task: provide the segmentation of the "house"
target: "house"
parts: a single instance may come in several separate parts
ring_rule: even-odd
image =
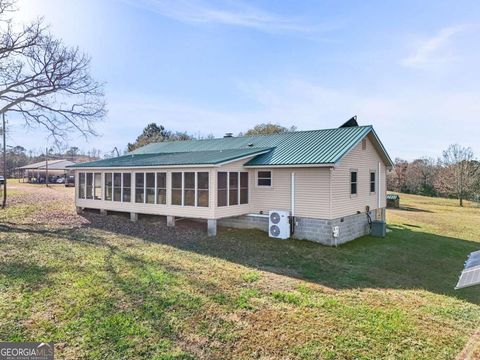
[[[370,219],[384,220],[386,203],[386,169],[394,165],[372,126],[359,126],[355,123],[332,129],[291,132],[271,135],[234,137],[228,134],[225,138],[152,143],[123,156],[74,165],[76,176],[76,205],[78,211],[88,208],[99,209],[103,214],[110,210],[129,212],[131,220],[136,221],[139,214],[153,214],[167,216],[167,226],[174,226],[176,218],[206,219],[209,235],[216,235],[217,225],[241,228],[269,229],[269,210],[289,211],[292,232],[291,237],[315,241],[327,245],[340,244],[368,234]]]

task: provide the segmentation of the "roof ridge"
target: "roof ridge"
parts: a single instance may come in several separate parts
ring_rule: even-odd
[[[285,135],[285,136],[298,133],[316,132],[333,130],[337,130],[346,131],[345,129],[359,128],[373,128],[373,125],[361,125],[363,126],[351,127],[343,127],[345,128],[339,127],[334,128],[316,129],[305,130],[293,131],[289,131],[280,133],[251,135],[233,136],[230,138],[236,139],[257,138],[261,137],[278,136]],[[224,137],[217,137],[219,138],[207,139],[195,139],[181,140],[163,141],[151,143],[143,146],[137,149],[133,150],[134,151],[150,145],[165,143],[182,142],[195,142],[214,141],[218,141],[228,139]]]

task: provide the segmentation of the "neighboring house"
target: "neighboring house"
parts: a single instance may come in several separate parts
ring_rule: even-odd
[[[136,220],[139,214],[167,215],[167,225],[174,226],[176,217],[208,219],[208,233],[215,236],[217,225],[268,230],[269,210],[287,210],[292,217],[292,237],[315,241],[327,245],[337,245],[369,233],[369,217],[384,220],[386,203],[386,169],[394,164],[371,126],[349,126],[332,129],[293,132],[261,136],[227,137],[216,139],[180,141],[149,144],[123,156],[74,165],[76,176],[76,205],[79,212],[84,208],[129,212],[132,220]]]

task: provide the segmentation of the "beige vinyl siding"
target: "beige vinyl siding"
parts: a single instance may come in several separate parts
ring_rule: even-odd
[[[214,203],[216,200],[216,195],[213,190],[215,189],[214,174],[214,170],[210,168],[201,167],[197,168],[154,169],[150,168],[146,169],[140,168],[133,170],[111,170],[107,169],[91,170],[76,170],[76,184],[79,184],[78,177],[79,172],[102,172],[102,186],[104,186],[104,174],[113,172],[132,173],[131,190],[131,202],[126,202],[108,201],[104,200],[82,199],[78,199],[78,185],[76,187],[76,206],[86,208],[112,210],[110,211],[133,212],[143,214],[166,215],[182,217],[212,219],[214,216]],[[171,205],[171,173],[174,172],[209,172],[209,207],[200,207]],[[137,172],[167,172],[167,204],[157,204],[135,203],[135,183],[134,174]]]
[[[332,218],[337,218],[354,214],[358,211],[364,212],[367,205],[373,210],[378,208],[377,192],[379,192],[380,200],[380,208],[386,207],[386,167],[378,153],[374,147],[368,135],[366,141],[366,149],[362,151],[362,143],[357,144],[340,162],[332,172]],[[350,195],[350,170],[357,170],[357,195]],[[370,193],[370,171],[376,171],[376,193]],[[380,162],[380,175],[378,172],[378,165]]]
[[[327,168],[311,167],[313,168],[280,168],[258,169],[251,169],[255,172],[253,178],[254,183],[251,192],[253,200],[252,207],[252,212],[257,213],[261,211],[267,214],[269,210],[280,210],[291,211],[291,174],[295,172],[295,215],[300,217],[321,218],[328,218],[330,210],[329,205],[329,174],[330,170]],[[257,186],[256,177],[256,171],[272,171],[272,187],[261,187]]]

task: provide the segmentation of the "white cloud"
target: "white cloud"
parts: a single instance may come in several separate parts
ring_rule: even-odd
[[[419,44],[412,54],[402,60],[402,65],[409,67],[418,67],[445,62],[451,59],[451,56],[441,52],[444,51],[451,41],[454,36],[468,29],[469,25],[460,25],[456,26],[446,27],[440,30],[435,36],[419,41]]]
[[[139,6],[164,16],[178,21],[197,24],[206,23],[213,23],[243,27],[254,29],[267,32],[281,32],[285,31],[298,32],[309,32],[323,30],[328,30],[334,27],[329,25],[319,26],[311,26],[301,23],[296,19],[280,16],[243,3],[239,1],[233,2],[228,6],[216,6],[196,0],[123,0],[124,2],[134,6]]]

